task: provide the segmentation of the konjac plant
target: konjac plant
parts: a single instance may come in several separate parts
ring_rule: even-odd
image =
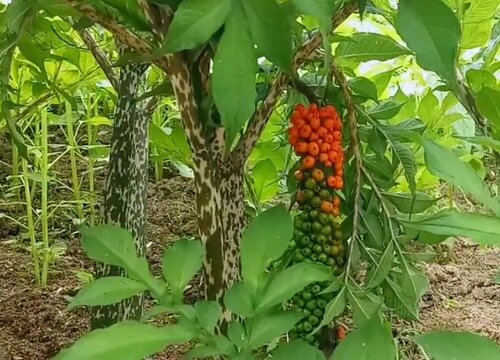
[[[430,285],[420,265],[429,253],[411,253],[409,245],[437,244],[452,236],[467,236],[480,245],[498,245],[500,236],[500,204],[471,163],[440,139],[433,111],[443,105],[443,116],[450,123],[449,102],[461,106],[468,117],[463,120],[473,132],[459,138],[466,149],[479,145],[498,149],[500,117],[496,103],[500,93],[493,75],[498,69],[495,46],[484,53],[480,75],[462,66],[463,52],[473,44],[486,47],[497,5],[490,1],[400,0],[396,3],[383,0],[126,0],[13,0],[1,14],[2,55],[0,72],[2,112],[18,155],[31,162],[26,135],[13,116],[23,83],[19,82],[20,63],[30,62],[30,79],[47,86],[48,97],[62,97],[61,105],[76,96],[78,85],[55,82],[58,63],[81,63],[60,54],[49,46],[41,48],[29,41],[33,32],[50,36],[53,21],[79,33],[83,41],[69,43],[88,47],[114,89],[117,99],[109,168],[112,181],[107,181],[104,225],[81,228],[82,245],[87,255],[96,262],[100,277],[83,287],[70,305],[92,307],[94,329],[101,318],[110,326],[90,332],[56,356],[60,359],[139,359],[155,354],[173,344],[190,343],[186,357],[240,359],[395,359],[398,354],[389,319],[394,316],[409,321],[418,321],[420,300]],[[185,138],[190,159],[184,159],[194,173],[199,240],[179,241],[165,252],[162,279],[152,276],[145,256],[148,134],[157,139]],[[291,197],[289,210],[258,203],[260,213],[247,224],[245,189],[251,187],[246,167],[269,125],[287,129],[275,142],[289,150],[291,163],[297,162],[290,171],[284,192]],[[478,335],[442,331],[411,337],[427,356],[436,360],[499,359],[499,346]],[[424,192],[422,169],[436,180],[461,189],[485,208],[486,214],[437,209],[438,197]],[[437,84],[417,107],[412,98],[398,92],[387,95],[390,78],[398,66],[432,72]],[[164,134],[157,118],[149,128],[150,105],[162,115],[162,96],[177,110],[184,133]],[[395,61],[393,72],[375,82],[360,74],[361,61]],[[183,291],[201,266],[206,296],[194,305],[184,304]],[[387,29],[386,34],[345,31],[347,21],[373,17]],[[119,54],[103,53],[93,38],[102,35],[114,39]],[[342,315],[351,318],[353,327],[347,335],[331,330]],[[145,94],[140,94],[145,74],[157,74],[158,85]],[[284,107],[292,112],[280,125],[270,121]],[[170,325],[155,326],[156,315],[169,315]],[[143,315],[144,293],[155,305]],[[487,34],[487,39],[478,45],[471,33]],[[433,92],[446,94],[442,103],[433,97]],[[111,60],[121,69],[117,80]],[[143,103],[149,92],[155,101]],[[480,24],[488,29],[473,31]]]

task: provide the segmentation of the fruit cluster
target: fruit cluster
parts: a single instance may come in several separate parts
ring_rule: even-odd
[[[307,107],[300,104],[295,107],[292,117],[292,126],[289,131],[289,142],[293,146],[295,153],[301,157],[299,169],[294,173],[297,184],[296,200],[299,212],[294,219],[293,263],[305,261],[320,262],[330,266],[335,274],[341,273],[344,265],[346,252],[346,245],[343,239],[339,221],[341,200],[337,192],[343,188],[343,169],[344,155],[342,147],[342,122],[335,108],[329,105],[321,108],[314,104]],[[315,342],[314,338],[307,336],[321,321],[327,302],[332,298],[332,294],[320,294],[329,284],[321,283],[313,283],[292,299],[292,305],[304,312],[306,316],[295,328],[291,335],[304,338],[311,342]]]

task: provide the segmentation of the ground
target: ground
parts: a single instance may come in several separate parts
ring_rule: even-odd
[[[62,348],[68,346],[89,328],[89,318],[87,310],[68,311],[66,307],[69,296],[74,295],[83,284],[83,275],[92,272],[92,263],[86,259],[75,236],[75,227],[61,217],[53,219],[51,231],[67,247],[51,269],[49,288],[43,291],[36,290],[31,274],[30,256],[20,228],[7,218],[0,216],[0,360],[43,360],[52,358]],[[401,342],[416,332],[441,329],[475,331],[500,342],[500,285],[493,284],[493,279],[498,270],[500,262],[500,249],[482,249],[463,239],[457,242],[455,249],[455,259],[446,264],[432,263],[424,266],[432,284],[423,300],[420,322],[411,324],[403,323],[396,326]],[[163,250],[178,237],[195,235],[197,225],[192,181],[178,176],[173,176],[149,186],[148,233],[150,242],[147,255],[156,274],[159,270]],[[23,209],[17,205],[6,205],[0,196],[0,213],[22,220]],[[178,347],[159,354],[155,359],[179,359],[186,348]],[[194,300],[200,297],[200,279],[196,278],[187,292],[188,300]],[[401,359],[416,360],[420,358],[410,346],[405,346]],[[8,171],[0,163],[0,184],[6,181],[5,175]]]

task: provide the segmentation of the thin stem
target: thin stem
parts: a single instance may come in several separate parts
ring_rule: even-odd
[[[30,239],[32,260],[33,262],[34,272],[36,284],[37,288],[41,286],[40,271],[40,260],[36,244],[35,231],[34,223],[33,218],[33,211],[31,199],[30,184],[28,173],[28,167],[27,160],[23,158],[22,161],[22,165],[25,201],[26,203],[27,220],[28,234]]]
[[[353,229],[349,253],[346,268],[346,281],[349,276],[353,253],[358,241],[360,204],[361,200],[362,176],[362,171],[361,171],[363,164],[362,159],[360,142],[358,132],[357,118],[353,96],[346,79],[342,71],[337,65],[333,59],[331,59],[330,70],[337,81],[341,89],[344,99],[346,107],[349,126],[351,134],[351,145],[354,157],[355,165],[355,177],[353,225]]]
[[[13,140],[12,142],[12,170],[11,185],[14,191],[17,200],[21,199],[20,198],[19,178],[19,153],[18,148],[14,142]]]
[[[92,227],[95,222],[95,204],[94,199],[95,193],[94,186],[95,182],[94,167],[94,161],[91,154],[90,150],[94,144],[94,133],[92,124],[88,121],[87,121],[86,126],[87,130],[88,157],[88,161],[87,165],[88,169],[89,195],[89,199],[90,217],[89,222]],[[91,106],[91,101],[90,96],[87,99],[87,119],[88,120],[92,117]],[[98,96],[96,99],[95,105],[97,116],[98,114],[98,108],[97,104],[98,100]]]
[[[72,180],[72,184],[73,188],[74,198],[77,204],[77,215],[80,221],[84,219],[83,212],[83,207],[81,202],[80,189],[77,164],[76,153],[77,145],[74,130],[72,111],[71,105],[67,101],[65,104],[66,117],[67,139],[69,146],[69,151],[71,167]]]
[[[42,230],[43,252],[43,259],[41,279],[41,287],[45,288],[47,284],[48,272],[48,268],[50,259],[49,255],[50,249],[49,245],[48,224],[48,142],[48,132],[47,113],[45,108],[43,107],[41,117],[41,159],[40,163],[41,171],[41,198]]]

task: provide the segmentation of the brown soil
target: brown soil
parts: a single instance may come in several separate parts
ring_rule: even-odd
[[[83,283],[77,275],[77,271],[92,272],[92,263],[85,259],[67,219],[62,217],[53,219],[53,230],[67,245],[67,249],[51,268],[49,288],[43,291],[36,290],[31,274],[30,256],[20,228],[7,219],[0,216],[0,360],[46,360],[58,353],[61,348],[68,346],[89,329],[89,316],[87,311],[82,309],[70,312],[66,310],[67,297],[75,294]],[[414,324],[397,324],[401,344],[405,345],[405,337],[419,332],[440,329],[472,331],[486,335],[500,342],[500,286],[493,283],[493,276],[499,271],[500,249],[482,249],[462,239],[455,246],[455,260],[446,264],[433,263],[425,266],[432,284],[422,303],[421,322]],[[150,243],[147,254],[154,272],[160,272],[161,259],[165,248],[176,239],[183,236],[195,236],[197,227],[193,185],[191,180],[179,177],[173,177],[151,185],[149,190],[148,235]],[[20,220],[24,213],[23,207],[3,205],[0,191],[0,211]],[[179,359],[187,347],[169,348],[153,359]],[[189,302],[200,298],[200,278],[197,276],[187,294]],[[410,346],[405,346],[400,359],[416,360],[422,357]],[[5,174],[10,172],[0,164],[0,186],[6,183]],[[8,159],[2,158],[9,151],[0,151],[0,160],[9,163]],[[57,171],[67,173],[64,162]],[[0,149],[5,147],[0,136]]]

